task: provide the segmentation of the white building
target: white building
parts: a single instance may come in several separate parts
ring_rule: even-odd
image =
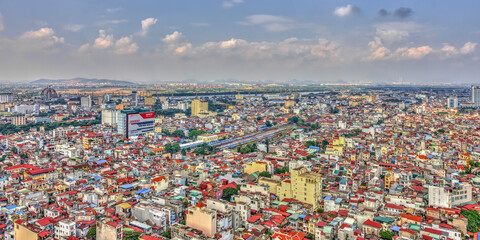
[[[117,116],[118,112],[117,110],[109,109],[104,109],[106,110],[102,110],[102,124],[111,125],[116,125],[117,123]]]
[[[39,111],[39,105],[17,105],[13,108],[13,112],[24,114],[31,113],[38,113]]]
[[[458,106],[458,98],[456,97],[452,97],[447,99],[447,104],[449,108],[457,108]]]
[[[90,109],[92,106],[92,100],[91,96],[83,96],[85,97],[81,97],[81,107],[85,109]]]
[[[0,103],[5,103],[14,101],[13,100],[13,94],[11,93],[0,93]]]
[[[55,236],[58,238],[62,239],[66,239],[71,236],[75,236],[76,229],[76,225],[74,221],[66,220],[68,219],[62,219],[64,220],[60,220],[55,226]]]
[[[436,207],[441,207],[450,208],[467,202],[472,201],[472,186],[467,183],[462,183],[454,181],[451,186],[446,185],[444,186],[429,186],[429,192],[428,190],[429,200],[429,205]]]
[[[473,103],[475,107],[480,107],[480,86],[472,86],[472,103]]]

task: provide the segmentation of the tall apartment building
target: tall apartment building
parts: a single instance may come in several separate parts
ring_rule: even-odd
[[[314,208],[318,208],[322,195],[322,178],[320,174],[309,172],[306,167],[298,167],[290,171],[291,175],[291,178],[286,180],[281,181],[273,179],[267,178],[260,178],[258,182],[263,185],[268,185],[270,193],[275,194],[281,201],[285,198],[293,198],[301,202],[311,204]]]
[[[473,103],[475,107],[480,107],[480,86],[472,86],[472,103]]]
[[[104,109],[106,110],[102,110],[102,124],[111,125],[116,125],[117,123],[117,116],[119,112],[118,110],[110,109]]]
[[[18,125],[26,125],[26,119],[25,115],[15,115],[11,117],[11,120],[12,124],[17,126]]]
[[[81,107],[85,109],[90,109],[92,106],[92,99],[90,95],[89,96],[85,96],[81,97]]]
[[[13,100],[13,94],[11,93],[0,93],[0,103],[5,103],[14,101]]]
[[[191,104],[191,114],[195,116],[199,116],[203,113],[208,113],[208,101],[196,99],[194,99]]]
[[[154,132],[154,126],[155,112],[149,112],[145,110],[139,109],[133,110],[123,110],[118,113],[117,118],[117,132],[127,138],[134,137],[142,136]]]
[[[322,190],[322,179],[320,174],[313,173],[308,171],[308,169],[304,167],[300,167],[291,171],[291,182],[292,186],[291,186],[293,198],[299,201],[303,202],[308,203],[314,206],[316,209],[321,198]]]
[[[447,99],[447,104],[449,108],[457,108],[458,106],[458,98],[456,97],[452,97]]]

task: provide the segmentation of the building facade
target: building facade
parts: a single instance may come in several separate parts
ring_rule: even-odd
[[[117,132],[127,138],[142,136],[154,132],[154,126],[155,112],[148,112],[145,110],[138,109],[134,110],[123,110],[118,113],[117,124]]]

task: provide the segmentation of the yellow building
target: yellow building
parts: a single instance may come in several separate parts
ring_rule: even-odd
[[[254,161],[247,163],[244,167],[243,172],[249,174],[251,174],[257,172],[262,172],[267,171],[268,167],[267,162],[263,161],[257,161],[253,162]]]
[[[217,221],[217,216],[216,211],[205,208],[193,207],[188,208],[188,213],[186,217],[186,226],[202,231],[204,235],[210,238],[214,236],[216,232]]]
[[[322,179],[320,174],[313,173],[308,171],[306,167],[302,167],[295,169],[291,170],[291,182],[292,186],[291,186],[293,198],[299,201],[311,204],[316,209],[321,198],[322,190]]]
[[[155,99],[156,98],[152,96],[150,97],[145,97],[145,99],[144,104],[147,105],[154,105],[156,101]]]
[[[385,176],[385,188],[390,188],[391,186],[391,182],[394,181],[394,176],[391,171],[387,171],[386,175]]]
[[[35,240],[39,239],[38,233],[28,228],[22,224],[25,221],[21,220],[17,220],[14,224],[14,239],[17,240]]]
[[[268,186],[269,190],[269,193],[273,194],[277,196],[280,196],[277,194],[277,190],[280,185],[281,187],[282,181],[276,179],[268,178],[267,178],[262,177],[258,179],[258,184],[260,185],[264,185]]]
[[[345,138],[343,137],[334,137],[333,142],[332,144],[336,146],[344,146],[345,144]]]
[[[342,155],[343,153],[343,147],[340,146],[328,145],[326,149],[325,154],[338,155]]]
[[[268,185],[270,193],[274,194],[281,200],[288,198],[293,198],[301,202],[307,203],[312,205],[315,209],[319,207],[319,203],[321,199],[322,191],[322,178],[320,174],[309,172],[307,168],[303,167],[299,167],[290,171],[291,175],[291,179],[282,181],[272,179],[264,178],[259,179],[259,184]]]
[[[197,140],[203,140],[203,141],[208,143],[210,142],[219,140],[218,135],[214,134],[204,133],[206,134],[199,135],[197,138]]]
[[[195,116],[203,115],[201,114],[203,113],[208,113],[208,101],[196,99],[194,99],[191,104],[191,114]]]
[[[288,99],[286,100],[285,101],[285,107],[293,107],[295,103],[296,102],[292,99]]]

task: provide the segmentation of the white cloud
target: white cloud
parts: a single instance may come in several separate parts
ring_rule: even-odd
[[[381,38],[382,41],[386,44],[394,43],[397,42],[402,41],[408,38],[411,34],[421,32],[423,29],[423,27],[414,22],[387,22],[383,23],[374,25],[376,32],[376,36]]]
[[[409,58],[418,59],[422,58],[427,55],[431,53],[433,49],[429,46],[420,46],[422,47],[418,47],[408,48],[409,49],[403,48],[397,49],[397,53],[400,53],[401,56],[406,56]]]
[[[99,37],[95,39],[93,46],[95,48],[101,49],[105,49],[110,47],[113,46],[114,42],[114,40],[113,35],[107,35],[105,31],[106,30],[100,29],[99,32]]]
[[[157,19],[153,18],[148,18],[141,21],[142,32],[141,30],[140,35],[145,36],[147,35],[150,28],[153,25],[157,22]]]
[[[138,48],[138,46],[137,44],[133,42],[131,37],[123,37],[116,41],[115,46],[115,53],[120,54],[131,54],[137,52]]]
[[[470,42],[466,42],[460,49],[458,49],[455,47],[446,43],[444,45],[442,49],[439,51],[445,54],[445,57],[451,57],[461,55],[467,55],[474,52],[476,48],[477,43]]]
[[[243,45],[243,46],[247,44],[247,41],[240,39],[236,39],[232,38],[232,39],[225,41],[221,41],[219,44],[220,48],[223,49],[230,49],[238,47]]]
[[[455,47],[448,44],[444,44],[444,45],[440,51],[444,53],[448,57],[457,55],[459,52]]]
[[[133,41],[131,36],[126,36],[119,39],[115,41],[113,34],[108,34],[102,29],[99,30],[99,35],[94,41],[93,45],[88,43],[84,44],[78,49],[80,52],[95,53],[94,49],[95,50],[101,50],[110,51],[116,54],[131,54],[136,52],[139,48],[137,44]]]
[[[168,34],[161,40],[166,44],[167,48],[168,53],[169,52],[173,52],[177,54],[186,54],[191,48],[192,50],[192,44],[188,42],[186,38],[185,38],[181,32],[176,31],[171,34]]]
[[[73,32],[77,32],[83,29],[86,26],[79,24],[68,24],[64,26],[64,28],[65,30]]]
[[[460,49],[460,53],[465,54],[469,54],[475,51],[475,50],[477,43],[476,43],[469,42],[465,43],[463,47]]]
[[[247,16],[243,22],[240,22],[240,24],[245,25],[257,25],[263,27],[266,31],[273,32],[279,32],[284,31],[298,27],[301,27],[301,25],[296,23],[292,20],[288,18],[280,16],[270,15],[258,14],[260,15],[255,15]]]
[[[171,34],[167,34],[162,40],[164,42],[168,44],[181,42],[185,41],[185,38],[181,32],[176,31]]]
[[[353,15],[360,12],[360,10],[357,6],[350,4],[349,4],[345,6],[338,7],[335,9],[334,14],[335,15],[339,17],[345,17]]]
[[[64,39],[65,38],[56,36],[54,30],[50,28],[40,28],[40,29],[33,31],[28,31],[22,34],[19,38],[19,40],[23,43],[21,43],[24,47],[29,48],[50,48],[56,46],[56,45],[64,43]]]
[[[223,3],[223,7],[225,8],[229,8],[233,7],[238,4],[243,3],[243,0],[232,0],[228,1],[224,1]]]

